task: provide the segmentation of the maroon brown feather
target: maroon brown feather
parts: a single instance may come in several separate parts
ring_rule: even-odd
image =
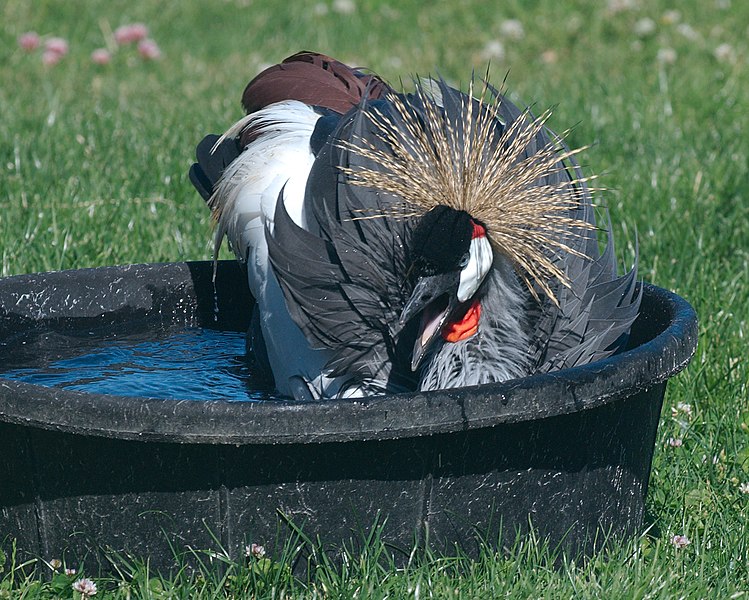
[[[243,93],[242,104],[248,114],[258,110],[273,103],[285,100],[297,100],[311,105],[324,107],[342,114],[358,104],[363,98],[374,99],[380,98],[390,87],[378,77],[348,66],[326,55],[303,51],[285,59],[282,63],[270,67],[259,74],[248,84]]]

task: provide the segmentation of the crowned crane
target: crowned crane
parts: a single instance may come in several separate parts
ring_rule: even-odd
[[[623,347],[640,304],[635,267],[618,277],[610,224],[604,251],[600,253],[590,188],[575,160],[576,153],[545,127],[548,113],[534,119],[485,82],[476,98],[472,84],[466,94],[439,80],[417,80],[413,94],[397,93],[381,79],[317,53],[301,52],[260,73],[245,89],[242,102],[247,114],[222,136],[207,136],[198,147],[190,179],[209,204],[217,223],[215,254],[225,236],[246,272],[256,302],[250,334],[254,355],[269,366],[278,392],[302,400],[460,387],[499,381],[583,364],[609,356]]]

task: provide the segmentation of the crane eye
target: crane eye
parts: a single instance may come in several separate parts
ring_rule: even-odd
[[[466,267],[470,259],[470,252],[466,252],[461,258],[459,264],[459,266],[462,270],[462,268]]]

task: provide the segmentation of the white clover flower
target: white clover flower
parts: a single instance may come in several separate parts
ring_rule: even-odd
[[[677,57],[677,52],[672,48],[667,47],[665,48],[660,48],[657,53],[657,61],[662,64],[675,64]],[[674,414],[674,410],[672,407],[672,416],[677,416],[678,412]],[[687,416],[691,416],[691,409],[690,411]]]
[[[525,36],[524,27],[520,21],[516,19],[509,19],[502,22],[500,26],[500,34],[505,37],[515,40],[522,40]]]
[[[492,59],[503,59],[505,55],[505,51],[504,46],[501,41],[497,40],[491,40],[487,42],[481,54],[483,59],[487,60]]]
[[[656,23],[650,18],[646,17],[638,20],[635,24],[633,30],[635,34],[639,37],[645,37],[650,35],[654,33],[656,29]]]
[[[673,25],[681,21],[681,13],[679,10],[671,9],[664,12],[661,17],[661,22],[667,25]]]
[[[607,12],[612,15],[617,13],[637,9],[637,4],[636,0],[609,0],[607,4]]]
[[[355,13],[357,8],[355,2],[352,0],[334,0],[332,5],[332,9],[336,12],[340,14],[351,14]]]
[[[97,592],[97,587],[95,583],[91,580],[87,578],[82,578],[75,581],[72,585],[73,589],[78,592],[85,597],[89,597],[94,596]]]
[[[681,23],[676,27],[676,31],[681,35],[687,39],[691,41],[695,41],[700,38],[700,34],[690,25],[686,23]]]
[[[393,68],[398,70],[403,67],[403,62],[400,56],[394,55],[395,56],[390,56],[385,59],[386,64]]]
[[[744,482],[739,485],[739,491],[743,494],[749,494],[749,482]]]
[[[566,22],[566,29],[571,33],[575,33],[579,31],[584,25],[584,21],[582,17],[578,14],[572,14]]]
[[[558,56],[557,52],[552,49],[550,49],[543,52],[540,57],[542,62],[546,64],[555,64],[558,60]]]
[[[729,43],[724,43],[716,47],[713,54],[718,61],[723,62],[732,62],[735,56],[733,47]]]
[[[680,402],[674,407],[672,407],[671,411],[672,417],[677,417],[680,413],[685,415],[690,418],[692,417],[692,408],[691,404]],[[669,48],[664,48],[659,51],[659,61],[661,51],[671,50],[674,54],[674,62],[676,57],[676,52]]]
[[[672,447],[681,447],[683,444],[683,440],[680,438],[673,438],[673,437],[668,439],[667,444]]]
[[[685,535],[677,534],[672,537],[670,541],[677,549],[682,549],[691,544],[691,540]]]
[[[253,557],[251,558],[260,559],[266,556],[266,552],[265,547],[257,543],[253,543],[245,546],[245,556],[248,558]]]

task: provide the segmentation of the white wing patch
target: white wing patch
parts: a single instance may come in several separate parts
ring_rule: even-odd
[[[296,224],[304,227],[303,204],[305,186],[314,158],[308,142],[319,117],[312,108],[298,101],[289,100],[273,104],[241,119],[230,128],[219,141],[236,135],[249,126],[256,130],[256,138],[224,171],[211,201],[218,219],[215,241],[216,254],[225,235],[238,260],[243,263],[247,260],[247,250],[260,244],[265,246],[263,226],[266,221],[271,228],[277,200],[282,189],[284,190],[284,203],[289,214]]]

